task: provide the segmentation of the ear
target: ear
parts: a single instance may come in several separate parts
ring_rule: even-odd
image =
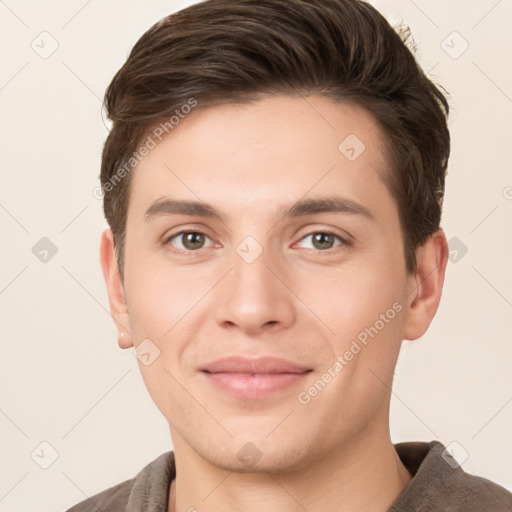
[[[425,244],[417,249],[416,254],[418,269],[409,281],[406,300],[409,305],[405,322],[404,339],[413,340],[422,336],[427,330],[436,313],[440,302],[448,256],[448,244],[443,230],[439,229],[429,237]]]
[[[100,248],[100,260],[109,299],[111,314],[120,334],[118,343],[121,348],[129,348],[133,346],[133,341],[131,335],[129,317],[125,297],[124,286],[119,272],[115,255],[115,248],[113,234],[109,227],[103,231]]]

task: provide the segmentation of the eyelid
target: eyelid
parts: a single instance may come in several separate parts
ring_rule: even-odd
[[[180,230],[164,236],[163,243],[165,245],[170,245],[171,240],[184,234],[197,233],[203,234],[206,237],[213,241],[211,237],[204,230],[200,228],[184,228]],[[172,245],[172,250],[176,252],[181,254],[186,253],[188,254],[193,253],[197,253],[202,250],[209,247],[205,247],[195,250],[185,250],[177,248]]]
[[[309,235],[317,233],[326,233],[334,235],[347,242],[355,242],[354,237],[349,233],[345,231],[338,228],[327,226],[318,225],[318,226],[309,227],[305,228],[304,232],[299,239],[301,239]]]
[[[309,249],[317,253],[330,254],[340,251],[337,248],[341,246],[341,249],[350,247],[353,245],[354,241],[353,237],[347,233],[346,235],[342,235],[337,231],[331,228],[318,228],[309,231],[305,233],[299,238],[298,242],[302,241],[306,237],[319,233],[332,235],[337,238],[338,238],[341,243],[337,245],[330,249],[323,250],[319,249]]]
[[[336,247],[342,246],[347,247],[351,247],[354,241],[353,237],[347,233],[343,235],[334,229],[333,228],[319,227],[315,229],[310,228],[308,232],[303,233],[295,244],[302,241],[305,238],[319,233],[332,235],[337,238],[338,238],[341,243],[330,249],[325,250],[317,249],[310,249],[318,253],[330,254],[337,251]],[[203,234],[206,237],[213,241],[212,237],[207,234],[206,231],[200,228],[195,227],[193,228],[183,228],[180,230],[165,236],[163,241],[164,245],[170,244],[171,240],[184,234],[197,233]],[[206,249],[209,247],[204,247],[194,250],[184,250],[173,247],[172,250],[178,253],[199,253],[202,249]]]

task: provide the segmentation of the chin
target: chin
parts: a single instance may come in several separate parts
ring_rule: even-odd
[[[229,441],[217,449],[211,449],[203,451],[196,446],[196,451],[201,457],[212,465],[223,470],[238,473],[249,473],[253,474],[264,473],[292,473],[307,467],[310,465],[311,450],[303,446],[311,446],[311,443],[303,443],[287,433],[288,445],[282,439],[268,440],[261,436],[248,436],[245,432],[244,435]]]

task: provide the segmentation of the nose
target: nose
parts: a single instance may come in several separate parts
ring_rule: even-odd
[[[215,318],[218,324],[225,328],[238,328],[246,334],[256,334],[264,331],[277,330],[290,326],[295,320],[295,312],[294,295],[287,284],[288,278],[285,272],[268,251],[264,251],[252,262],[236,253],[232,257],[232,269],[216,289]]]

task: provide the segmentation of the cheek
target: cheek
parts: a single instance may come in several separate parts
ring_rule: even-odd
[[[179,329],[181,320],[185,319],[208,289],[208,280],[192,270],[192,266],[172,267],[164,262],[154,260],[149,257],[140,257],[138,266],[136,260],[132,267],[133,271],[126,276],[126,286],[128,307],[131,326],[136,335],[136,339],[147,337],[162,341],[172,336],[174,328]]]
[[[323,351],[330,354],[331,364],[335,362],[338,356],[342,356],[343,368],[333,387],[340,393],[347,392],[353,396],[364,397],[367,403],[374,400],[376,406],[386,392],[386,388],[379,379],[390,384],[403,335],[403,282],[398,271],[393,272],[391,262],[388,272],[380,264],[352,265],[341,268],[337,271],[330,269],[315,274],[314,286],[303,286],[302,290],[304,301],[331,331],[326,334]]]
[[[136,345],[151,341],[152,347],[150,352],[158,354],[151,363],[146,365],[141,355],[138,363],[141,375],[148,391],[155,404],[165,417],[172,418],[176,411],[185,410],[190,406],[187,401],[179,384],[183,379],[179,365],[188,340],[187,327],[192,304],[198,301],[194,291],[179,281],[165,276],[165,274],[154,269],[139,279],[132,279],[131,293],[128,305],[133,338]]]
[[[147,367],[139,361],[139,367],[144,381],[149,392],[159,409],[167,412],[174,407],[170,397],[180,397],[183,391],[173,376],[181,382],[190,368],[187,357],[190,358],[188,347],[195,336],[195,331],[202,305],[199,301],[211,286],[204,276],[199,276],[195,273],[191,274],[191,267],[171,268],[167,265],[153,263],[145,268],[141,266],[137,267],[138,273],[133,272],[126,275],[127,301],[131,330],[135,346],[149,338],[159,356]],[[187,368],[181,368],[184,363]]]
[[[391,308],[390,316],[394,318],[397,307],[393,310],[393,305],[396,301],[400,301],[403,294],[403,283],[399,274],[390,269],[386,270],[379,265],[363,264],[358,263],[342,265],[338,268],[332,267],[319,269],[312,278],[311,274],[299,275],[296,282],[297,295],[302,298],[311,310],[315,314],[335,333],[335,337],[344,340],[356,335],[360,331],[375,324],[383,314]]]

